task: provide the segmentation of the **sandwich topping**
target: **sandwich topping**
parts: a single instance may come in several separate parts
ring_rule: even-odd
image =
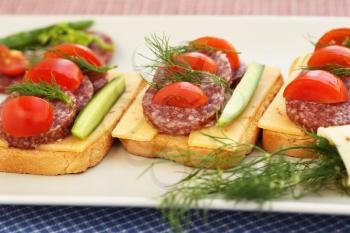
[[[159,48],[157,56],[163,58],[155,67],[155,73],[151,85],[145,93],[142,104],[145,117],[160,132],[172,135],[188,135],[191,131],[214,125],[218,115],[225,105],[232,93],[231,84],[241,78],[242,72],[237,70],[242,69],[238,57],[233,46],[226,41],[213,37],[204,37],[193,41],[180,49],[178,48],[167,47],[167,41],[158,41],[156,37],[154,43],[166,47]]]
[[[74,121],[77,111],[77,107],[74,100],[72,105],[70,105],[61,101],[48,101],[42,98],[31,96],[18,96],[16,93],[8,97],[0,106],[1,115],[0,124],[0,136],[8,142],[10,146],[25,149],[31,149],[36,147],[41,144],[45,144],[56,141],[65,137],[69,134],[71,126]],[[42,110],[43,106],[37,106],[36,101],[47,102],[52,112],[52,118],[50,126],[41,131],[37,132],[36,129],[45,123],[41,118],[47,118],[45,114],[42,114]],[[27,136],[23,136],[22,131],[26,130],[27,127],[34,132]],[[31,123],[28,123],[30,118]],[[71,98],[75,99],[73,95]],[[13,103],[15,100],[16,104]]]
[[[314,52],[311,56],[307,65],[297,78],[290,83],[286,88],[284,92],[284,96],[286,100],[286,111],[289,118],[298,125],[309,131],[316,132],[319,127],[324,127],[344,125],[350,124],[350,102],[349,98],[350,92],[350,50],[344,42],[350,38],[350,30],[340,29],[334,29],[324,35],[318,42]]]
[[[107,84],[106,73],[111,67],[105,67],[98,55],[88,48],[77,44],[65,43],[51,48],[43,54],[43,60],[38,63],[25,72],[24,76],[18,83],[10,85],[6,90],[10,95],[0,105],[0,137],[8,142],[9,146],[24,149],[33,149],[42,144],[51,143],[64,138],[71,133],[72,126],[76,119],[78,113],[93,99],[96,89],[90,77],[98,76],[100,80],[105,79]],[[117,98],[113,98],[113,101],[109,100],[106,109],[103,113],[99,113],[99,117],[103,117]],[[100,107],[106,101],[100,101],[94,107]],[[85,137],[89,135],[94,128],[84,135]],[[95,127],[100,123],[96,122]],[[101,89],[105,84],[100,86]]]

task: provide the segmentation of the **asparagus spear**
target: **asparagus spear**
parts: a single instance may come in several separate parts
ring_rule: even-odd
[[[51,25],[46,27],[17,33],[1,38],[0,39],[0,44],[3,44],[12,49],[17,49],[21,50],[25,48],[33,46],[42,45],[38,37],[41,34],[52,29],[54,27],[58,25],[56,23],[55,25]],[[89,27],[93,24],[93,20],[82,20],[84,21],[67,22],[68,26],[72,28],[72,29],[81,30],[85,29]]]

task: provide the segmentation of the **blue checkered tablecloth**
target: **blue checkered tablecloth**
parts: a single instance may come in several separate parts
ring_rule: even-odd
[[[101,207],[69,207],[47,206],[10,206],[0,206],[0,232],[110,232],[172,232],[169,228],[167,223],[162,221],[161,214],[157,210],[150,208],[123,208]],[[228,211],[211,210],[208,216],[208,222],[204,222],[203,218],[194,218],[193,227],[187,232],[297,232],[350,232],[350,217],[346,216],[322,215],[295,214]]]

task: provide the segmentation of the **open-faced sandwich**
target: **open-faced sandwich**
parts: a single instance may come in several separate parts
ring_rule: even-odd
[[[9,94],[0,105],[0,171],[7,172],[47,175],[55,175],[82,172],[100,162],[110,149],[112,142],[111,132],[115,125],[138,91],[138,89],[142,83],[139,75],[135,73],[124,73],[109,71],[112,67],[105,66],[101,57],[91,49],[81,45],[70,43],[65,43],[49,47],[43,54],[42,59],[26,71],[20,81],[7,87],[5,91]],[[1,45],[2,51],[0,59],[2,63],[1,69],[6,68],[6,59],[9,58],[11,69],[17,62],[7,47]]]
[[[310,144],[314,139],[314,137],[310,137],[309,133],[316,133],[321,136],[325,137],[337,145],[341,155],[341,150],[349,151],[349,146],[345,146],[344,142],[349,141],[350,109],[349,91],[350,87],[350,28],[338,28],[325,33],[316,44],[314,52],[310,54],[306,54],[301,56],[292,64],[288,81],[275,98],[263,116],[259,123],[259,127],[263,128],[263,145],[265,149],[269,151],[288,146]],[[287,154],[293,156],[309,157],[315,155],[315,151],[302,149],[288,151]]]
[[[245,155],[251,152],[252,144],[256,143],[259,131],[257,123],[268,105],[280,88],[283,83],[279,69],[255,63],[244,64],[239,58],[235,48],[227,41],[223,39],[209,36],[199,38],[180,46],[172,47],[166,37],[151,36],[145,40],[148,46],[155,56],[152,64],[147,67],[153,68],[153,78],[143,90],[141,90],[112,133],[113,137],[118,137],[128,152],[145,157],[157,157],[169,159],[186,165],[198,167],[217,167],[224,168],[231,167],[243,159]],[[228,141],[230,145],[234,142],[236,146],[228,146]]]
[[[93,24],[93,20],[82,20],[84,21],[67,22],[63,22],[45,27],[16,33],[0,38],[0,92],[4,93],[8,86],[21,81],[26,69],[41,60],[47,48],[65,43],[70,43],[82,45],[91,49],[99,58],[99,61],[95,60],[96,65],[101,65],[108,64],[113,56],[114,46],[112,39],[106,34],[89,29]],[[107,82],[103,75],[94,78],[93,84],[98,88]],[[65,47],[65,45],[60,46]]]

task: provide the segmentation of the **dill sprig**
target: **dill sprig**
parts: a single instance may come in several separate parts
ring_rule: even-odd
[[[327,140],[314,134],[309,134],[315,138],[315,143],[303,146],[292,146],[280,149],[270,153],[265,151],[261,148],[254,145],[251,146],[262,152],[263,156],[251,158],[243,162],[232,168],[226,170],[218,169],[211,170],[205,169],[194,169],[188,173],[186,177],[171,187],[169,191],[162,196],[160,206],[164,218],[168,220],[171,226],[177,231],[181,231],[190,224],[193,214],[189,208],[195,208],[198,210],[194,213],[206,217],[206,210],[200,211],[198,207],[206,207],[206,203],[214,197],[220,196],[229,201],[234,201],[234,203],[245,201],[253,201],[262,204],[267,201],[285,196],[290,196],[296,199],[312,193],[318,193],[323,190],[336,190],[343,194],[350,195],[350,188],[346,186],[347,174],[343,163],[335,147],[329,144]],[[292,159],[285,157],[285,152],[294,150],[297,149],[306,149],[315,151],[318,157],[314,159]],[[223,146],[240,146],[235,143],[227,143],[226,138],[216,138],[216,140],[223,142]]]
[[[343,46],[350,47],[350,38],[348,37],[347,37],[343,40],[342,45]]]
[[[117,65],[107,66],[97,66],[90,63],[80,56],[70,56],[66,55],[65,58],[72,61],[78,65],[80,69],[84,72],[92,72],[99,73],[103,74],[108,72],[110,70],[118,67]]]
[[[329,72],[339,77],[349,77],[350,75],[350,67],[348,67],[336,64],[326,64],[328,65],[318,66],[302,66],[301,69],[306,70],[324,70]]]
[[[202,83],[206,81],[201,77],[207,77],[215,84],[221,87],[224,87],[227,91],[232,92],[229,84],[219,76],[206,71],[200,71],[192,69],[189,64],[185,64],[174,61],[174,55],[181,54],[187,52],[198,50],[194,45],[189,44],[177,46],[171,46],[169,42],[169,37],[164,35],[160,37],[155,34],[151,34],[150,36],[145,38],[146,45],[151,52],[156,58],[150,58],[141,54],[139,55],[151,62],[151,65],[145,65],[144,68],[149,69],[154,72],[160,68],[173,67],[182,67],[177,71],[172,71],[165,75],[160,82],[156,84],[156,88],[162,88],[162,83],[167,83],[167,81],[184,81],[191,82],[197,84]],[[208,46],[202,45],[203,50],[204,46],[207,51],[215,49]]]
[[[117,65],[107,66],[97,66],[88,62],[88,61],[81,56],[77,53],[73,55],[71,55],[65,52],[57,49],[50,49],[47,51],[55,53],[61,56],[66,59],[70,60],[80,67],[80,69],[84,72],[90,72],[99,73],[103,74],[106,73],[110,70],[118,67]]]
[[[43,82],[35,83],[27,80],[26,82],[15,84],[10,86],[7,90],[8,93],[12,93],[15,92],[20,94],[21,95],[36,96],[45,98],[49,100],[55,101],[56,100],[62,101],[72,106],[73,102],[73,101],[71,97],[61,90],[57,83],[53,82],[49,83]]]

